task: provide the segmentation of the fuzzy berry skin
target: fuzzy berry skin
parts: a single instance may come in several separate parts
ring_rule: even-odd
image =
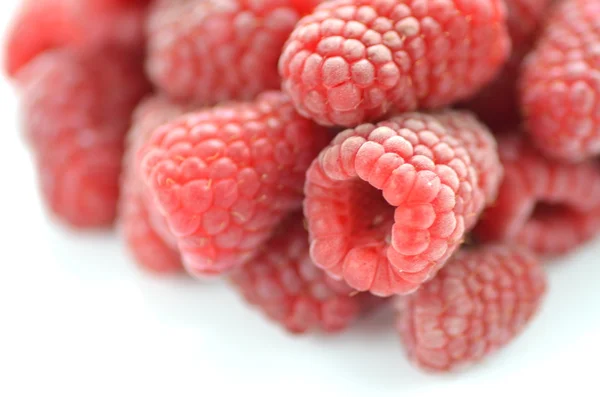
[[[414,294],[398,298],[399,313],[397,327],[401,338],[411,360],[418,366],[431,371],[449,371],[456,370],[475,364],[507,344],[523,331],[541,306],[547,285],[546,276],[537,257],[525,249],[501,245],[486,245],[473,249],[462,249],[455,255],[433,280],[427,283]]]
[[[571,161],[580,161],[600,154],[600,57],[597,45],[600,41],[600,3],[596,0],[565,0],[556,4],[547,20],[534,50],[525,60],[520,89],[521,104],[529,133],[537,147],[547,155],[554,158]]]
[[[447,111],[439,114],[406,113],[376,125],[366,124],[340,133],[312,164],[307,174],[306,197],[304,208],[310,234],[312,259],[332,277],[345,280],[350,286],[360,291],[368,291],[379,296],[410,293],[437,272],[462,241],[465,231],[473,227],[485,204],[485,194],[479,186],[479,174],[470,154],[476,147],[466,143],[467,130],[455,128],[461,123],[473,125],[472,134],[491,134],[486,128],[474,120],[466,121],[467,113]],[[492,146],[481,149],[486,152],[476,156],[498,156]],[[462,119],[452,124],[448,119]]]
[[[425,108],[441,107],[469,97],[494,77],[509,55],[510,43],[506,29],[504,3],[500,0],[477,1],[463,0],[434,1],[429,0],[333,0],[318,6],[313,13],[300,21],[285,46],[279,67],[284,91],[290,94],[299,112],[323,125],[338,125],[351,127],[380,118],[392,109],[402,112]]]
[[[173,103],[160,96],[155,96],[147,99],[138,105],[133,114],[132,127],[128,135],[124,160],[119,211],[119,219],[126,246],[136,261],[142,268],[157,273],[170,273],[177,272],[183,269],[174,237],[169,231],[165,220],[155,209],[139,173],[139,151],[148,140],[155,129],[179,116],[184,113],[184,107]]]
[[[40,54],[48,50],[65,47],[78,47],[116,45],[129,47],[139,51],[143,44],[144,34],[145,6],[139,2],[124,3],[119,6],[108,7],[99,0],[30,0],[24,1],[7,34],[5,52],[5,70],[8,75],[14,77],[20,69]]]
[[[21,108],[23,129],[37,163],[43,195],[47,204],[56,216],[72,226],[79,227],[97,227],[110,225],[115,217],[120,173],[125,135],[129,126],[130,114],[139,100],[151,89],[143,77],[141,58],[126,50],[108,49],[96,49],[76,50],[64,49],[44,53],[26,66],[18,75],[21,91]]]
[[[259,307],[266,315],[292,333],[302,333],[321,330],[330,333],[339,332],[349,327],[376,298],[369,294],[358,294],[343,282],[332,279],[314,265],[309,254],[308,234],[304,228],[302,216],[293,215],[283,222],[273,236],[263,247],[258,255],[244,266],[231,272],[231,281],[250,304]]]
[[[228,100],[252,100],[262,91],[280,88],[280,79],[277,72],[277,64],[283,45],[302,14],[307,13],[319,1],[281,0],[257,1],[235,0],[158,0],[151,10],[147,27],[149,39],[147,69],[154,84],[162,91],[172,98],[201,105],[211,105]]]
[[[587,162],[576,164],[558,162],[544,158],[525,138],[507,132],[499,140],[501,158],[505,169],[505,177],[496,203],[486,210],[475,230],[475,237],[482,241],[501,241],[516,242],[544,255],[553,255],[562,254],[574,249],[600,232],[600,167],[594,162]]]
[[[161,213],[165,215],[172,233],[176,236],[187,270],[196,276],[220,274],[248,261],[269,237],[285,215],[291,211],[301,208],[303,187],[306,171],[313,159],[327,143],[327,131],[298,115],[286,96],[280,92],[269,92],[260,95],[254,102],[234,103],[186,115],[156,130],[145,147],[141,167],[145,181]]]
[[[503,168],[498,153],[498,148],[496,140],[487,127],[475,118],[472,113],[464,111],[453,111],[451,112],[440,112],[436,113],[437,119],[445,125],[451,131],[451,135],[460,141],[468,152],[474,167],[478,173],[478,185],[483,194],[483,198],[486,206],[494,202],[498,195],[498,190],[503,177]],[[478,208],[482,205],[475,204]]]

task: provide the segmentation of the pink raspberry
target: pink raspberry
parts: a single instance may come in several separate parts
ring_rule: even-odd
[[[494,202],[498,195],[498,190],[503,177],[503,168],[498,155],[498,149],[496,140],[492,134],[474,117],[470,113],[462,111],[455,111],[451,112],[438,112],[436,116],[446,127],[450,129],[453,137],[459,139],[471,157],[472,164],[478,172],[478,185],[483,193],[483,198],[488,205]]]
[[[280,79],[277,72],[277,64],[283,45],[302,14],[310,11],[319,0],[275,0],[263,1],[229,0],[158,0],[151,11],[148,24],[149,39],[147,68],[152,81],[170,97],[185,101],[193,101],[202,105],[210,105],[226,100],[251,100],[263,91],[280,88]]]
[[[143,76],[141,59],[127,50],[115,49],[93,49],[79,50],[63,49],[44,53],[26,66],[18,75],[21,91],[23,126],[37,162],[44,197],[51,210],[60,218],[72,226],[91,227],[110,225],[115,217],[123,143],[129,124],[130,114],[137,103],[148,91],[149,87]]]
[[[433,280],[425,284],[415,294],[398,298],[398,329],[410,359],[417,365],[430,371],[447,371],[456,370],[474,364],[498,349],[506,345],[523,331],[540,307],[546,290],[546,276],[538,259],[525,249],[499,245],[486,245],[473,249],[461,249],[448,263]]]
[[[184,113],[184,107],[170,102],[164,97],[151,97],[140,103],[133,114],[133,123],[127,138],[127,146],[124,158],[124,170],[122,180],[120,204],[120,220],[126,245],[138,263],[146,269],[159,273],[179,271],[182,267],[180,256],[176,248],[175,238],[170,232],[163,217],[155,210],[142,181],[138,168],[138,153],[142,147],[148,140],[155,129],[179,116]]]
[[[555,158],[571,161],[580,161],[600,154],[600,57],[597,44],[600,43],[600,3],[596,0],[565,0],[556,4],[547,20],[535,48],[525,60],[521,82],[521,103],[528,130],[536,146],[546,154]]]
[[[327,131],[302,118],[296,113],[287,97],[278,91],[261,94],[255,101],[247,103],[234,103],[186,115],[155,131],[144,149],[145,154],[142,160],[142,170],[145,181],[161,213],[166,216],[172,233],[176,236],[187,270],[196,275],[220,274],[249,260],[269,237],[286,214],[301,207],[303,196],[302,191],[306,171],[313,159],[327,142]]]
[[[338,279],[342,278],[352,287],[360,291],[368,291],[380,296],[412,292],[435,273],[461,243],[465,232],[474,225],[485,204],[485,194],[479,183],[480,172],[473,158],[497,157],[494,145],[474,145],[473,141],[489,142],[491,138],[474,138],[467,135],[490,135],[488,129],[466,113],[450,111],[438,114],[406,113],[376,125],[366,124],[340,133],[312,164],[307,174],[305,209],[311,240],[311,258],[331,276]],[[500,180],[497,176],[488,175],[482,181]],[[493,193],[497,187],[489,185],[485,189]],[[500,167],[492,172],[503,172]]]
[[[143,40],[143,22],[145,18],[145,8],[137,2],[110,7],[100,4],[103,0],[29,0],[23,2],[20,11],[13,21],[7,36],[5,52],[5,69],[10,76],[14,76],[20,69],[36,57],[45,51],[63,47],[79,47],[113,45],[122,45],[140,50]]]
[[[496,203],[486,210],[475,230],[476,237],[484,241],[505,241],[519,243],[541,254],[560,254],[570,251],[600,232],[600,167],[594,162],[587,162],[576,164],[562,163],[547,159],[534,149],[522,136],[507,134],[500,137],[500,152],[505,171],[505,177]]]
[[[242,267],[233,271],[230,279],[249,303],[260,308],[273,320],[279,323],[292,333],[302,333],[315,330],[322,330],[326,332],[339,332],[350,326],[361,314],[374,303],[375,298],[369,294],[358,294],[344,283],[330,278],[312,263],[309,253],[308,235],[303,226],[302,217],[295,215],[289,217],[278,229],[273,236],[261,250],[259,255]]]
[[[509,55],[510,43],[506,29],[504,5],[501,0],[474,1],[468,0],[456,0],[429,2],[418,0],[333,0],[322,4],[298,23],[284,49],[279,69],[283,79],[283,90],[290,94],[299,112],[321,124],[353,127],[363,122],[378,119],[392,109],[402,112],[423,108],[441,107],[469,97],[494,77]]]

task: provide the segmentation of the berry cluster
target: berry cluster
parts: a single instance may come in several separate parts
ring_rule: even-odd
[[[516,337],[536,314],[547,290],[543,259],[571,252],[600,233],[600,108],[600,0],[196,0],[33,0],[24,2],[7,36],[5,71],[17,86],[21,102],[23,131],[38,168],[42,195],[54,217],[75,228],[118,227],[132,257],[142,268],[157,273],[185,272],[196,277],[223,277],[249,302],[291,333],[341,332],[394,296],[399,335],[411,360],[427,370],[448,371],[475,363]]]

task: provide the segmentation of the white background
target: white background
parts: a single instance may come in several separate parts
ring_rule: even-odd
[[[590,244],[578,253],[548,265],[550,292],[540,315],[519,339],[481,365],[462,373],[446,376],[422,374],[407,363],[393,329],[392,313],[385,309],[343,335],[334,337],[316,336],[291,337],[265,320],[260,313],[248,309],[237,295],[221,284],[204,284],[184,278],[159,279],[140,272],[126,255],[121,241],[111,233],[76,236],[48,220],[37,193],[34,170],[16,127],[16,96],[4,78],[0,83],[0,114],[3,126],[0,133],[0,396],[114,396],[253,395],[276,396],[315,395],[336,396],[474,396],[553,391],[589,396],[600,396],[598,381],[600,365],[600,243]],[[17,0],[4,0],[0,5],[0,23],[3,30]]]

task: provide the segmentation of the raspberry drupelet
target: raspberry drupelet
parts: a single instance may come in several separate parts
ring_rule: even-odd
[[[402,112],[426,108],[442,107],[471,96],[496,75],[509,55],[510,45],[505,18],[505,6],[502,0],[473,1],[469,0],[430,1],[412,0],[332,0],[319,5],[314,12],[299,22],[284,48],[279,67],[284,89],[291,97],[300,114],[321,124],[353,127],[367,121],[376,121],[393,109]]]
[[[92,46],[126,46],[138,52],[143,47],[144,33],[143,27],[147,8],[140,1],[120,2],[107,7],[108,2],[103,0],[28,0],[23,2],[18,13],[12,22],[7,35],[5,51],[5,69],[7,74],[14,77],[20,69],[45,51],[64,47],[81,48]]]
[[[486,194],[479,184],[479,180],[500,181],[501,167],[479,170],[473,158],[492,157],[499,165],[495,145],[472,145],[476,141],[492,142],[488,129],[465,112],[447,111],[438,114],[407,113],[377,124],[365,124],[340,133],[312,164],[308,172],[305,190],[306,198],[304,208],[311,240],[311,258],[332,277],[345,280],[350,286],[360,291],[368,291],[379,296],[410,293],[437,272],[461,243],[466,230],[473,227],[485,205]],[[467,136],[480,134],[489,136],[481,140]],[[497,187],[490,184],[486,189],[493,194]]]
[[[147,69],[151,79],[158,88],[172,98],[202,105],[211,105],[228,100],[252,100],[262,91],[280,88],[280,78],[277,72],[277,64],[283,45],[300,17],[312,9],[319,0],[277,0],[261,1],[239,0],[157,0],[151,11],[147,25],[149,39]]]
[[[260,308],[269,317],[293,333],[302,333],[322,330],[329,333],[342,331],[348,327],[366,310],[380,300],[371,295],[363,293],[358,294],[344,282],[332,279],[312,263],[309,253],[308,234],[304,228],[301,214],[290,215],[278,228],[274,235],[263,247],[255,258],[242,267],[233,271],[230,277],[233,283],[249,303]]]
[[[119,213],[119,219],[126,246],[139,265],[148,270],[159,273],[169,273],[179,271],[183,269],[174,236],[169,231],[163,216],[155,209],[139,173],[139,158],[142,154],[138,153],[155,129],[181,115],[185,112],[185,107],[171,102],[164,97],[152,96],[140,103],[133,113],[132,127],[127,138],[127,144],[124,160]]]
[[[143,76],[141,57],[126,49],[106,48],[70,49],[66,48],[47,52],[39,56],[20,71],[17,77],[21,96],[21,108],[23,129],[37,164],[44,199],[54,214],[69,225],[77,227],[98,227],[111,225],[115,217],[125,135],[130,125],[130,116],[137,103],[151,89]]]
[[[505,241],[519,243],[541,254],[550,255],[562,254],[574,249],[600,232],[600,165],[593,161],[576,164],[558,162],[546,158],[530,144],[523,134],[518,135],[507,131],[499,139],[500,156],[505,169],[505,177],[496,203],[486,210],[474,231],[475,237],[483,241]]]
[[[397,328],[409,357],[417,366],[432,371],[449,371],[461,369],[478,362],[498,349],[506,345],[525,329],[541,306],[547,285],[545,273],[537,257],[526,249],[501,245],[486,245],[471,249],[462,249],[453,256],[435,278],[424,285],[412,295],[397,298],[398,315]]]
[[[175,235],[187,270],[196,275],[217,275],[247,262],[270,236],[274,229],[289,212],[301,208],[306,170],[319,152],[328,142],[328,131],[299,116],[286,96],[280,92],[262,93],[254,102],[233,103],[185,115],[156,130],[143,150],[145,154],[141,164],[144,179],[160,211],[167,219],[171,232]]]
[[[526,120],[527,129],[535,144],[545,154],[554,158],[570,161],[582,161],[600,154],[600,58],[598,47],[600,40],[600,3],[596,0],[567,0],[557,3],[546,20],[535,48],[525,60],[520,85],[520,95],[522,110]]]

